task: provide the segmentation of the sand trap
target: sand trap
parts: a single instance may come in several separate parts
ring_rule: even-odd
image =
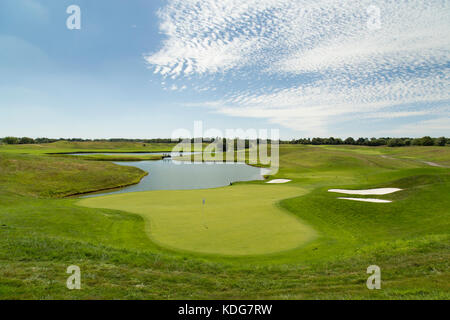
[[[381,203],[391,203],[392,201],[387,200],[373,199],[355,198],[347,198],[341,197],[337,199],[347,200],[358,201],[364,202]]]
[[[272,180],[266,183],[270,184],[281,184],[290,182],[293,180],[283,179],[274,179],[276,180]]]
[[[357,190],[333,189],[328,190],[328,192],[343,193],[343,194],[364,195],[384,195],[394,193],[402,190],[403,189],[393,188],[381,188],[377,189]]]

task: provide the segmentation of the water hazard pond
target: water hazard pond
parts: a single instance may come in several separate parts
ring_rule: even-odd
[[[124,162],[113,162],[118,165],[131,166],[139,168],[149,173],[139,184],[107,192],[103,192],[89,195],[85,197],[93,197],[114,194],[156,190],[179,190],[206,189],[227,186],[234,182],[243,181],[263,180],[265,174],[268,174],[268,169],[256,168],[243,163],[195,163],[180,161],[169,159],[154,161]]]

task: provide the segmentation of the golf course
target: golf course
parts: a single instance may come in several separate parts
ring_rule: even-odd
[[[348,145],[280,145],[280,168],[276,174],[255,181],[238,181],[216,188],[195,188],[191,190],[154,190],[108,194],[100,193],[136,185],[144,179],[152,179],[152,174],[132,165],[121,165],[121,161],[164,161],[158,153],[171,152],[172,144],[121,142],[78,142],[59,141],[45,144],[0,145],[0,299],[450,299],[450,146],[375,147]],[[82,290],[67,290],[67,266],[79,265],[82,275]],[[367,290],[368,266],[381,267],[382,290]]]

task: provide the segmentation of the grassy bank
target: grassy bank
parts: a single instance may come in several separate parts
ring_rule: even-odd
[[[94,154],[77,155],[61,154],[55,154],[54,157],[61,157],[72,158],[81,160],[100,161],[125,162],[142,161],[146,161],[161,160],[165,157],[162,155],[122,155],[118,154],[116,155]]]
[[[2,192],[34,197],[61,197],[95,191],[120,187],[138,183],[147,173],[135,167],[124,167],[106,162],[98,162],[67,158],[18,154],[0,153],[0,189]]]

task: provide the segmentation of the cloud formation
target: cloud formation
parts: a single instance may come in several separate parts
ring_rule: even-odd
[[[221,113],[234,116],[262,118],[293,129],[311,133],[326,134],[331,122],[345,121],[350,118],[392,118],[420,116],[438,116],[448,120],[448,107],[450,100],[450,36],[450,1],[398,1],[286,0],[169,0],[166,6],[159,11],[160,30],[166,37],[159,51],[148,55],[146,59],[156,74],[175,79],[217,75],[235,77],[243,74],[269,79],[282,78],[280,86],[260,82],[258,90],[246,90],[236,88],[220,99],[202,103]]]

